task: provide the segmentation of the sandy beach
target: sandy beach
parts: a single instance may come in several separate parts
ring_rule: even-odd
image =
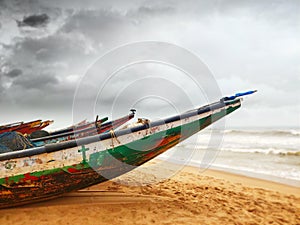
[[[162,179],[163,175],[170,174],[171,169],[179,167],[172,164],[155,160],[148,163],[138,169],[113,180],[79,191],[67,194],[61,198],[20,207],[1,210],[0,219],[1,224],[103,224],[300,224],[300,188],[285,185],[223,172],[211,170],[200,171],[197,167],[185,167],[167,179]]]

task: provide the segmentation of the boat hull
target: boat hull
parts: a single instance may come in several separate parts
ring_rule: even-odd
[[[35,157],[25,157],[12,160],[8,160],[0,162],[5,168],[9,168],[5,176],[2,175],[0,179],[0,208],[25,204],[48,199],[60,196],[68,192],[81,189],[116,177],[130,171],[155,157],[169,149],[216,121],[240,107],[240,101],[236,101],[236,103],[221,109],[201,115],[196,115],[190,118],[181,119],[177,121],[156,126],[119,137],[113,135],[110,139],[76,147],[58,152],[40,154]],[[25,166],[23,162],[28,162]]]
[[[38,121],[34,121],[26,123],[19,123],[18,125],[7,127],[3,126],[0,130],[0,134],[2,133],[15,131],[23,134],[30,134],[33,132],[41,130],[53,123],[54,122],[49,120],[45,121],[37,120]]]

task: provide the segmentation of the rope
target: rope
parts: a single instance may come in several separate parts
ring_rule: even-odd
[[[111,132],[110,133],[112,138],[112,144],[111,145],[114,150],[114,144],[113,140],[115,139],[119,145],[121,143],[117,138],[113,129],[109,131]]]

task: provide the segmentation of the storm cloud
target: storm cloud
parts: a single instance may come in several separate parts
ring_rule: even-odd
[[[22,70],[18,69],[12,69],[12,70],[5,74],[5,76],[7,76],[13,78],[18,76],[22,74]]]
[[[299,43],[300,37],[300,2],[291,0],[285,1],[277,0],[265,2],[261,1],[194,1],[190,0],[186,1],[173,0],[169,1],[71,1],[42,1],[34,0],[32,1],[1,1],[0,20],[0,89],[1,97],[0,101],[2,112],[0,123],[13,122],[16,117],[15,112],[24,111],[21,120],[43,118],[55,119],[58,127],[72,122],[72,106],[76,89],[84,75],[97,59],[112,49],[128,43],[152,40],[175,44],[189,50],[199,57],[212,71],[223,95],[228,95],[240,91],[251,89],[259,89],[258,94],[246,100],[243,112],[239,112],[227,123],[233,126],[271,126],[300,127],[300,47]],[[126,86],[131,78],[143,78],[145,74],[159,76],[174,83],[182,90],[190,91],[191,101],[203,104],[203,98],[196,95],[187,80],[173,70],[160,67],[150,69],[151,66],[139,66],[121,71],[122,75],[111,83],[98,110],[103,115],[109,115],[116,92]],[[126,113],[130,107],[124,99],[118,110],[120,114]],[[91,87],[100,87],[105,78],[91,81]],[[176,96],[175,104],[186,101],[175,91],[169,95]],[[168,116],[169,110],[157,110],[162,116]],[[140,111],[149,113],[149,106],[143,108],[142,103]],[[128,99],[137,94],[128,91]],[[92,98],[86,89],[85,99]],[[139,93],[143,98],[143,88],[139,88]],[[182,103],[183,109],[189,109],[187,104]],[[156,104],[154,99],[153,106],[161,107]],[[243,115],[247,115],[246,121]],[[151,113],[146,114],[151,117]]]
[[[50,19],[48,15],[44,13],[45,14],[36,15],[32,15],[24,17],[22,21],[18,21],[17,19],[17,23],[19,27],[26,26],[36,27],[47,26],[45,25],[49,22],[49,18]]]

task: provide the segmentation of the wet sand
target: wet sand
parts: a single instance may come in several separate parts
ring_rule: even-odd
[[[174,164],[163,162],[157,160],[146,164],[140,168],[118,178],[80,191],[70,193],[60,198],[44,202],[13,208],[0,210],[0,224],[80,224],[84,225],[89,224],[177,224],[300,224],[300,188],[285,185],[268,181],[251,178],[219,171],[209,170],[202,171],[194,167],[185,167],[178,172],[178,167]]]

